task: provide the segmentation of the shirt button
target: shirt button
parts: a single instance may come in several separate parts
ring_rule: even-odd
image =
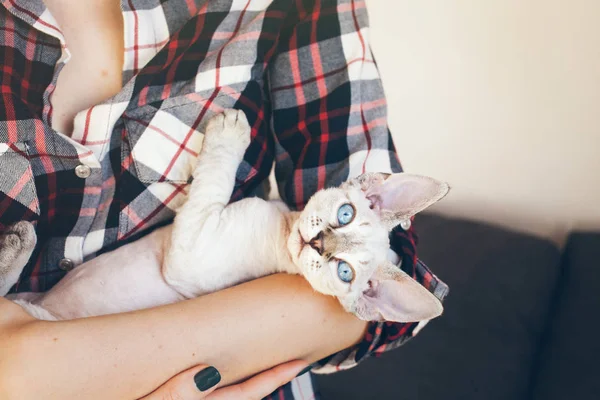
[[[89,177],[91,173],[91,168],[88,166],[83,164],[79,164],[75,169],[75,173],[77,177],[84,179]]]
[[[74,263],[71,259],[67,258],[63,258],[65,259],[61,259],[58,264],[59,268],[64,271],[69,271],[73,269],[74,267]]]
[[[402,220],[400,223],[400,227],[404,230],[406,231],[410,229],[411,225],[411,220],[409,218]]]

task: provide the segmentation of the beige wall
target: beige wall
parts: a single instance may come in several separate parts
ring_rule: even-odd
[[[561,241],[571,227],[600,229],[600,0],[436,0],[367,0],[371,23],[371,41],[382,75],[389,104],[389,120],[405,170],[445,179],[453,186],[452,193],[435,208],[441,213],[494,222]]]

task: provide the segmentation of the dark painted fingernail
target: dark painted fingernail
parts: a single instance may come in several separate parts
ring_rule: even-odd
[[[200,391],[205,391],[213,387],[219,383],[221,379],[221,375],[217,369],[211,366],[200,371],[194,376],[194,380],[197,387]]]
[[[308,372],[313,368],[312,366],[308,366],[299,373],[298,374],[297,376],[300,376]]]

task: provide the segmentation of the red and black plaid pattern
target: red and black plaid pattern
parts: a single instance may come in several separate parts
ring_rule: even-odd
[[[209,117],[227,108],[243,109],[252,127],[252,142],[237,173],[232,201],[260,193],[274,163],[280,196],[292,207],[300,210],[315,191],[368,171],[395,172],[402,171],[387,126],[385,101],[379,75],[369,47],[369,30],[364,0],[170,0],[122,0],[125,31],[124,88],[117,95],[76,115],[71,138],[52,129],[52,95],[61,67],[71,59],[68,47],[55,20],[40,0],[1,0],[0,15],[0,187],[0,229],[20,220],[34,221],[39,238],[38,248],[13,291],[47,291],[67,273],[59,268],[59,260],[69,257],[75,265],[122,244],[173,218],[175,209],[184,202],[191,173],[203,139],[202,131]],[[314,372],[328,372],[351,367],[366,357],[394,348],[411,337],[416,324],[372,323],[362,344],[315,364]],[[402,268],[442,299],[448,290],[416,256],[414,232],[398,229],[392,236],[393,249],[402,257]],[[310,376],[306,374],[274,393],[270,399],[310,399],[316,397]],[[74,172],[89,167],[90,175],[84,179]]]

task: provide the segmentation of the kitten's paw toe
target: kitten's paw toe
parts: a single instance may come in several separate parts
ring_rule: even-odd
[[[226,114],[225,122],[226,126],[231,133],[232,139],[236,140],[245,151],[250,143],[251,139],[251,128],[248,122],[247,118],[245,114],[242,110],[227,110],[225,116]]]
[[[12,286],[16,283],[21,272],[31,255],[36,243],[36,236],[34,228],[32,224],[28,222],[20,222],[11,226],[4,234],[0,235],[0,297],[6,295]]]
[[[225,116],[223,113],[219,113],[210,118],[206,128],[206,134],[208,135],[217,134],[223,131],[224,127]]]
[[[18,235],[11,233],[6,233],[0,240],[0,245],[3,251],[7,253],[12,253],[21,249],[21,241]]]
[[[249,129],[249,125],[245,113],[241,110],[229,109],[224,111],[225,119],[225,127],[229,129]]]
[[[20,244],[20,248],[24,251],[32,251],[36,245],[37,239],[34,226],[30,222],[22,221],[17,223],[10,227],[7,233],[7,236],[15,235],[19,240]]]
[[[5,233],[0,239],[0,275],[3,275],[7,270],[12,268],[16,262],[18,257],[23,251],[23,246],[20,238],[18,234],[12,233]]]
[[[225,117],[225,127],[228,128],[234,128],[237,122],[238,116],[238,110],[232,109],[228,109],[224,110],[223,114]]]

